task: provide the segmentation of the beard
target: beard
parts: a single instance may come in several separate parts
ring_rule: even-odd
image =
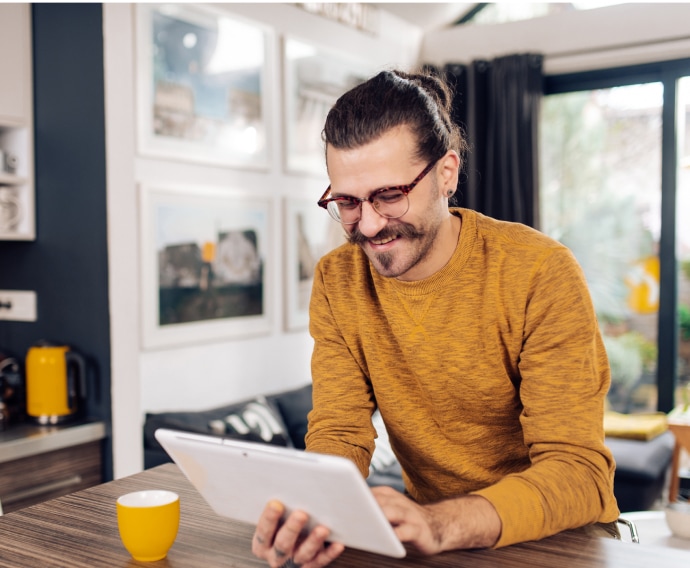
[[[435,226],[427,230],[417,228],[407,223],[401,223],[394,226],[388,226],[372,238],[365,237],[356,227],[347,237],[348,242],[362,247],[377,271],[383,276],[390,277],[397,277],[411,269],[426,257],[431,249],[438,233],[439,227]],[[394,252],[374,253],[365,249],[363,245],[371,240],[386,240],[393,238],[405,238],[412,246],[411,254],[406,258],[402,257],[400,252]],[[396,258],[402,262],[398,268],[393,268]]]

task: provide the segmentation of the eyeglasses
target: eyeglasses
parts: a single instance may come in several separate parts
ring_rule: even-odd
[[[356,223],[361,219],[362,203],[368,201],[379,215],[393,219],[401,217],[406,214],[409,209],[409,199],[408,195],[434,167],[438,160],[434,160],[426,166],[424,170],[409,185],[394,186],[377,189],[364,199],[352,196],[342,196],[327,198],[332,189],[330,185],[318,202],[319,206],[327,210],[334,220],[347,225]]]

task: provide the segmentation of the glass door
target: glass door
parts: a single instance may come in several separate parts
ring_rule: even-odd
[[[551,95],[543,98],[540,143],[541,230],[560,241],[572,250],[582,267],[589,285],[611,365],[612,381],[609,397],[609,408],[621,412],[655,411],[657,407],[656,365],[660,273],[658,251],[661,223],[661,165],[663,86],[657,82]]]
[[[679,164],[677,180],[676,207],[676,253],[679,267],[678,286],[678,318],[679,326],[678,335],[679,341],[678,350],[679,356],[675,398],[676,404],[685,404],[690,406],[690,77],[682,77],[679,82],[678,93],[679,141]]]

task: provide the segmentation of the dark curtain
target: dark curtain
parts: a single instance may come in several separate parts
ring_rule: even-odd
[[[453,106],[453,118],[462,128],[470,143],[470,152],[459,182],[454,204],[473,209],[498,219],[519,222],[534,227],[538,225],[538,127],[539,105],[542,94],[542,56],[535,54],[517,54],[498,58],[491,61],[477,60],[470,65],[448,64],[443,69],[444,75],[455,91]]]

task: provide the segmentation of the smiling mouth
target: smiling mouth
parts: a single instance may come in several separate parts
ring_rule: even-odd
[[[369,240],[372,244],[377,245],[383,245],[388,243],[398,238],[398,235],[394,235],[389,237],[377,239],[371,239]]]

